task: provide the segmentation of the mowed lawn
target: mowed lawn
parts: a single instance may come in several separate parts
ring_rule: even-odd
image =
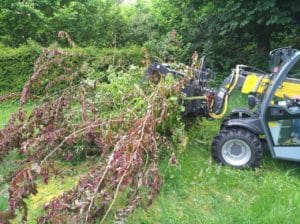
[[[198,122],[188,134],[189,138],[189,142],[187,147],[184,152],[177,156],[180,164],[178,168],[174,167],[169,167],[167,161],[161,166],[161,170],[164,176],[164,184],[157,199],[151,207],[146,210],[139,208],[134,213],[129,219],[129,224],[140,223],[146,224],[154,223],[178,224],[201,223],[231,223],[276,223],[280,224],[285,223],[289,223],[293,224],[300,223],[300,168],[299,163],[275,160],[271,158],[269,153],[266,151],[261,168],[255,171],[249,170],[242,171],[222,166],[218,166],[211,160],[210,145],[212,138],[217,132],[217,122],[207,121]]]
[[[219,121],[205,120],[198,120],[187,132],[188,137],[186,149],[176,156],[180,164],[178,168],[168,166],[168,160],[161,165],[161,171],[164,177],[164,184],[157,199],[151,207],[146,210],[139,208],[129,218],[128,223],[133,224],[137,223],[150,224],[154,224],[163,223],[167,224],[214,223],[231,224],[238,223],[277,224],[288,223],[293,224],[300,223],[300,163],[272,159],[270,154],[266,149],[260,169],[255,170],[245,170],[241,171],[227,167],[217,165],[211,158],[211,143],[214,137],[219,132]],[[236,92],[230,99],[229,109],[239,107],[247,107],[247,97]]]
[[[246,170],[242,171],[218,165],[211,160],[210,149],[211,141],[218,131],[219,121],[202,119],[195,122],[187,132],[186,148],[177,153],[178,167],[169,167],[167,157],[161,165],[161,172],[163,176],[164,182],[158,197],[149,208],[138,208],[128,219],[128,223],[134,224],[139,223],[172,223],[176,224],[187,223],[276,223],[300,223],[300,163],[276,160],[272,159],[269,153],[265,152],[264,159],[261,168],[256,170]],[[20,157],[15,153],[11,153],[0,165],[0,210],[5,210],[8,206],[7,202],[8,196],[7,191],[8,185],[1,178],[17,168],[17,161]],[[11,113],[17,111],[18,103],[0,104],[0,124],[6,123]],[[36,211],[30,211],[29,215],[37,217]],[[27,201],[38,203],[33,197]],[[75,185],[71,179],[72,184],[66,183],[66,186]],[[29,208],[35,208],[37,205],[29,205]],[[27,223],[35,223],[33,218]],[[41,193],[34,197],[43,197]],[[29,104],[28,111],[33,107]],[[63,189],[53,189],[58,192]],[[74,176],[74,181],[79,177]],[[52,189],[51,185],[48,190]],[[78,173],[82,173],[79,169]]]

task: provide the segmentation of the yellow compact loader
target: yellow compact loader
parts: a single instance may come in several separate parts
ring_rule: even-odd
[[[219,163],[229,165],[236,168],[255,167],[259,166],[263,153],[263,148],[268,148],[274,158],[298,161],[300,161],[300,51],[290,48],[281,48],[270,51],[271,61],[271,73],[267,73],[253,67],[244,65],[237,65],[217,90],[208,86],[214,76],[211,70],[206,68],[203,56],[199,67],[193,71],[193,77],[191,77],[183,90],[183,104],[185,108],[182,116],[202,116],[214,119],[224,118],[219,132],[212,142],[212,157]],[[231,92],[236,89],[241,89],[241,93],[248,94],[248,102],[249,108],[245,108],[233,109],[229,115],[225,118],[229,97]],[[148,68],[146,72],[146,77],[150,78],[163,76],[170,73],[177,77],[185,77],[187,74],[171,69],[168,65],[153,63]]]

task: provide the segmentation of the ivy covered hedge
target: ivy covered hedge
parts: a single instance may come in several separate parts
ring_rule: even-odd
[[[11,92],[20,92],[25,82],[33,72],[34,63],[35,59],[39,56],[42,50],[40,46],[32,43],[18,48],[8,48],[0,45],[0,95],[2,95]],[[74,56],[64,58],[67,60],[71,60],[64,63],[74,63],[80,66],[88,67],[89,70],[96,76],[104,70],[105,70],[110,66],[120,67],[125,68],[132,64],[137,65],[142,65],[143,53],[142,48],[135,46],[130,46],[130,47],[118,49],[109,48],[105,49],[99,49],[91,47],[87,48],[76,48],[67,50]],[[58,71],[52,69],[51,73],[57,73],[61,72],[58,67]]]

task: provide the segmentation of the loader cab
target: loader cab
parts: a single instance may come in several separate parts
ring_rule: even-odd
[[[295,51],[290,59],[285,63],[281,67],[274,75],[270,85],[263,99],[261,107],[261,121],[265,136],[271,153],[274,158],[289,160],[300,161],[300,51]]]

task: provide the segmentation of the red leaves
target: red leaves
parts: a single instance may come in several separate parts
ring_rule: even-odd
[[[65,153],[64,157],[66,161],[72,161],[74,158],[74,154],[68,151],[68,152]]]
[[[66,144],[69,146],[71,146],[75,144],[76,140],[76,136],[74,135],[69,135],[71,136],[67,137]]]
[[[174,166],[178,166],[179,163],[174,152],[173,152],[169,160],[169,165]]]
[[[58,33],[58,37],[61,38],[66,38],[70,47],[74,47],[76,46],[74,41],[73,41],[68,33],[64,31],[59,31]]]
[[[9,190],[9,211],[5,214],[13,214],[7,218],[13,218],[14,211],[17,209],[22,209],[23,211],[23,215],[22,220],[26,221],[27,217],[27,210],[28,210],[25,202],[23,201],[31,194],[37,194],[36,185],[34,181],[36,175],[32,170],[28,168],[24,168],[18,172],[17,173],[11,182]]]
[[[49,180],[49,173],[47,172],[46,171],[43,175],[43,182],[46,184],[48,184]]]
[[[126,134],[120,137],[118,142],[116,142],[113,152],[108,156],[106,162],[100,164],[86,176],[82,178],[77,186],[73,190],[68,192],[62,196],[51,201],[46,208],[47,214],[39,219],[40,223],[53,222],[56,217],[63,213],[70,219],[78,214],[78,209],[80,210],[81,218],[77,219],[77,223],[88,219],[88,223],[93,223],[96,217],[104,219],[106,215],[110,210],[115,198],[119,191],[128,187],[135,189],[140,189],[142,184],[150,190],[148,205],[153,202],[152,201],[157,194],[161,185],[160,176],[156,165],[157,153],[156,133],[155,129],[156,121],[153,116],[153,113],[149,112],[142,117],[136,120]],[[122,211],[122,215],[132,212],[141,197],[138,193],[134,198],[131,198],[127,208]],[[86,135],[93,136],[93,140],[97,139],[95,130],[87,128]],[[106,142],[102,137],[100,142]]]
[[[19,98],[21,94],[19,93],[9,93],[5,95],[1,95],[0,98],[0,103],[3,103],[10,100],[17,99]]]
[[[33,86],[36,86],[36,88],[41,90],[42,82],[44,76],[49,75],[48,72],[52,67],[56,67],[60,66],[64,69],[64,73],[57,76],[52,80],[48,80],[48,84],[46,86],[43,90],[45,90],[45,95],[48,96],[50,88],[61,82],[65,81],[67,84],[72,85],[73,80],[78,76],[77,69],[76,65],[72,65],[66,66],[68,65],[63,64],[64,60],[64,57],[68,56],[70,53],[67,52],[60,49],[43,49],[42,53],[36,60],[34,64],[34,71],[30,79],[26,83],[23,88],[20,101],[22,105],[26,103],[27,99],[31,94],[34,89]]]
[[[85,122],[89,122],[90,120],[87,113],[87,103],[83,94],[81,94],[81,100],[82,116],[82,120]]]

